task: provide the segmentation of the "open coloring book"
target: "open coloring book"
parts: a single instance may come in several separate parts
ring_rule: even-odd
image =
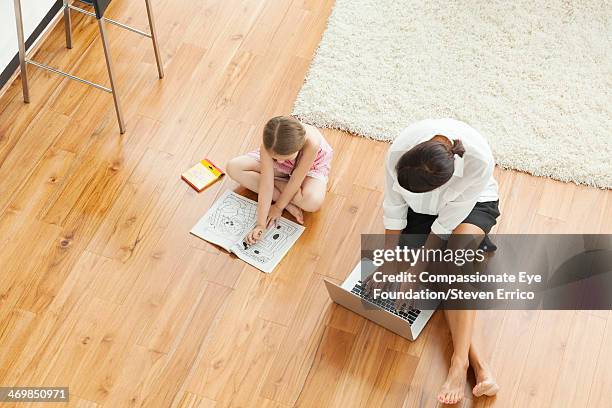
[[[209,210],[190,231],[194,235],[219,246],[235,255],[244,261],[266,273],[270,273],[278,264],[304,231],[304,227],[284,218],[280,218],[275,226],[270,227],[264,233],[262,237],[255,245],[247,246],[244,242],[245,235],[252,230],[256,224],[257,202],[227,190],[212,206]]]

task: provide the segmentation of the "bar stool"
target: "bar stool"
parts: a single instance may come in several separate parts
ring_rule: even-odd
[[[66,48],[72,49],[71,10],[97,18],[98,25],[106,62],[110,84],[110,88],[78,77],[28,58],[23,27],[21,4],[21,0],[14,0],[15,14],[18,38],[20,68],[22,84],[23,97],[25,104],[30,102],[27,74],[27,63],[110,93],[112,93],[119,127],[121,135],[125,132],[125,126],[119,98],[117,94],[115,77],[106,32],[105,23],[107,22],[140,35],[151,38],[156,60],[159,78],[163,78],[164,74],[162,61],[158,45],[156,30],[150,0],[145,0],[146,7],[149,24],[150,33],[144,32],[114,20],[104,17],[105,11],[112,0],[80,0],[83,2],[94,6],[95,14],[70,4],[70,0],[63,0],[63,8],[66,39]]]

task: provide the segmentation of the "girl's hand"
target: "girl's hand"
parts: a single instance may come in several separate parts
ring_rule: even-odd
[[[266,224],[266,228],[268,228],[276,223],[278,219],[282,216],[283,209],[278,206],[277,204],[273,204],[270,208],[267,219]]]
[[[265,232],[265,227],[258,225],[257,225],[247,234],[245,240],[248,245],[252,245],[256,243],[260,240],[263,235],[264,230]]]

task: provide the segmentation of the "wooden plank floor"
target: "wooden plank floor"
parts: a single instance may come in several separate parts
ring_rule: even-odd
[[[306,217],[307,231],[278,268],[268,276],[189,235],[189,230],[223,190],[237,187],[228,179],[198,195],[179,179],[180,172],[204,156],[222,165],[231,157],[257,145],[261,127],[270,116],[289,113],[333,6],[333,0],[154,0],[167,78],[159,82],[149,41],[111,26],[108,30],[129,131],[119,136],[110,95],[31,68],[31,104],[22,104],[19,79],[12,84],[0,100],[0,385],[70,386],[72,407],[294,407],[433,407],[451,350],[449,332],[439,312],[413,344],[329,302],[322,278],[340,281],[358,260],[360,232],[382,232],[383,161],[386,145],[326,129],[325,134],[337,152],[324,209]],[[497,399],[465,399],[463,407],[609,407],[612,390],[612,315],[608,312],[545,312],[503,311],[480,313],[489,342],[491,362],[503,388]],[[612,233],[612,193],[497,169],[503,201],[499,233],[585,232]],[[105,80],[105,66],[94,20],[75,15],[74,49],[65,50],[61,24],[54,28],[35,57],[42,62],[64,67],[90,79]],[[115,0],[109,10],[110,16],[146,28],[143,2]]]

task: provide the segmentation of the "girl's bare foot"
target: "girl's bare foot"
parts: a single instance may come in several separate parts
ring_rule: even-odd
[[[483,365],[478,368],[474,367],[474,371],[476,376],[476,384],[472,391],[474,396],[479,397],[483,395],[489,396],[493,396],[499,391],[500,387],[496,382],[490,370],[486,365]]]
[[[285,208],[296,220],[299,224],[303,224],[304,221],[302,209],[291,203],[289,203]]]
[[[448,374],[445,382],[442,387],[442,388],[437,397],[438,401],[444,404],[454,404],[462,400],[464,395],[464,391],[467,375],[468,362],[452,359]]]

